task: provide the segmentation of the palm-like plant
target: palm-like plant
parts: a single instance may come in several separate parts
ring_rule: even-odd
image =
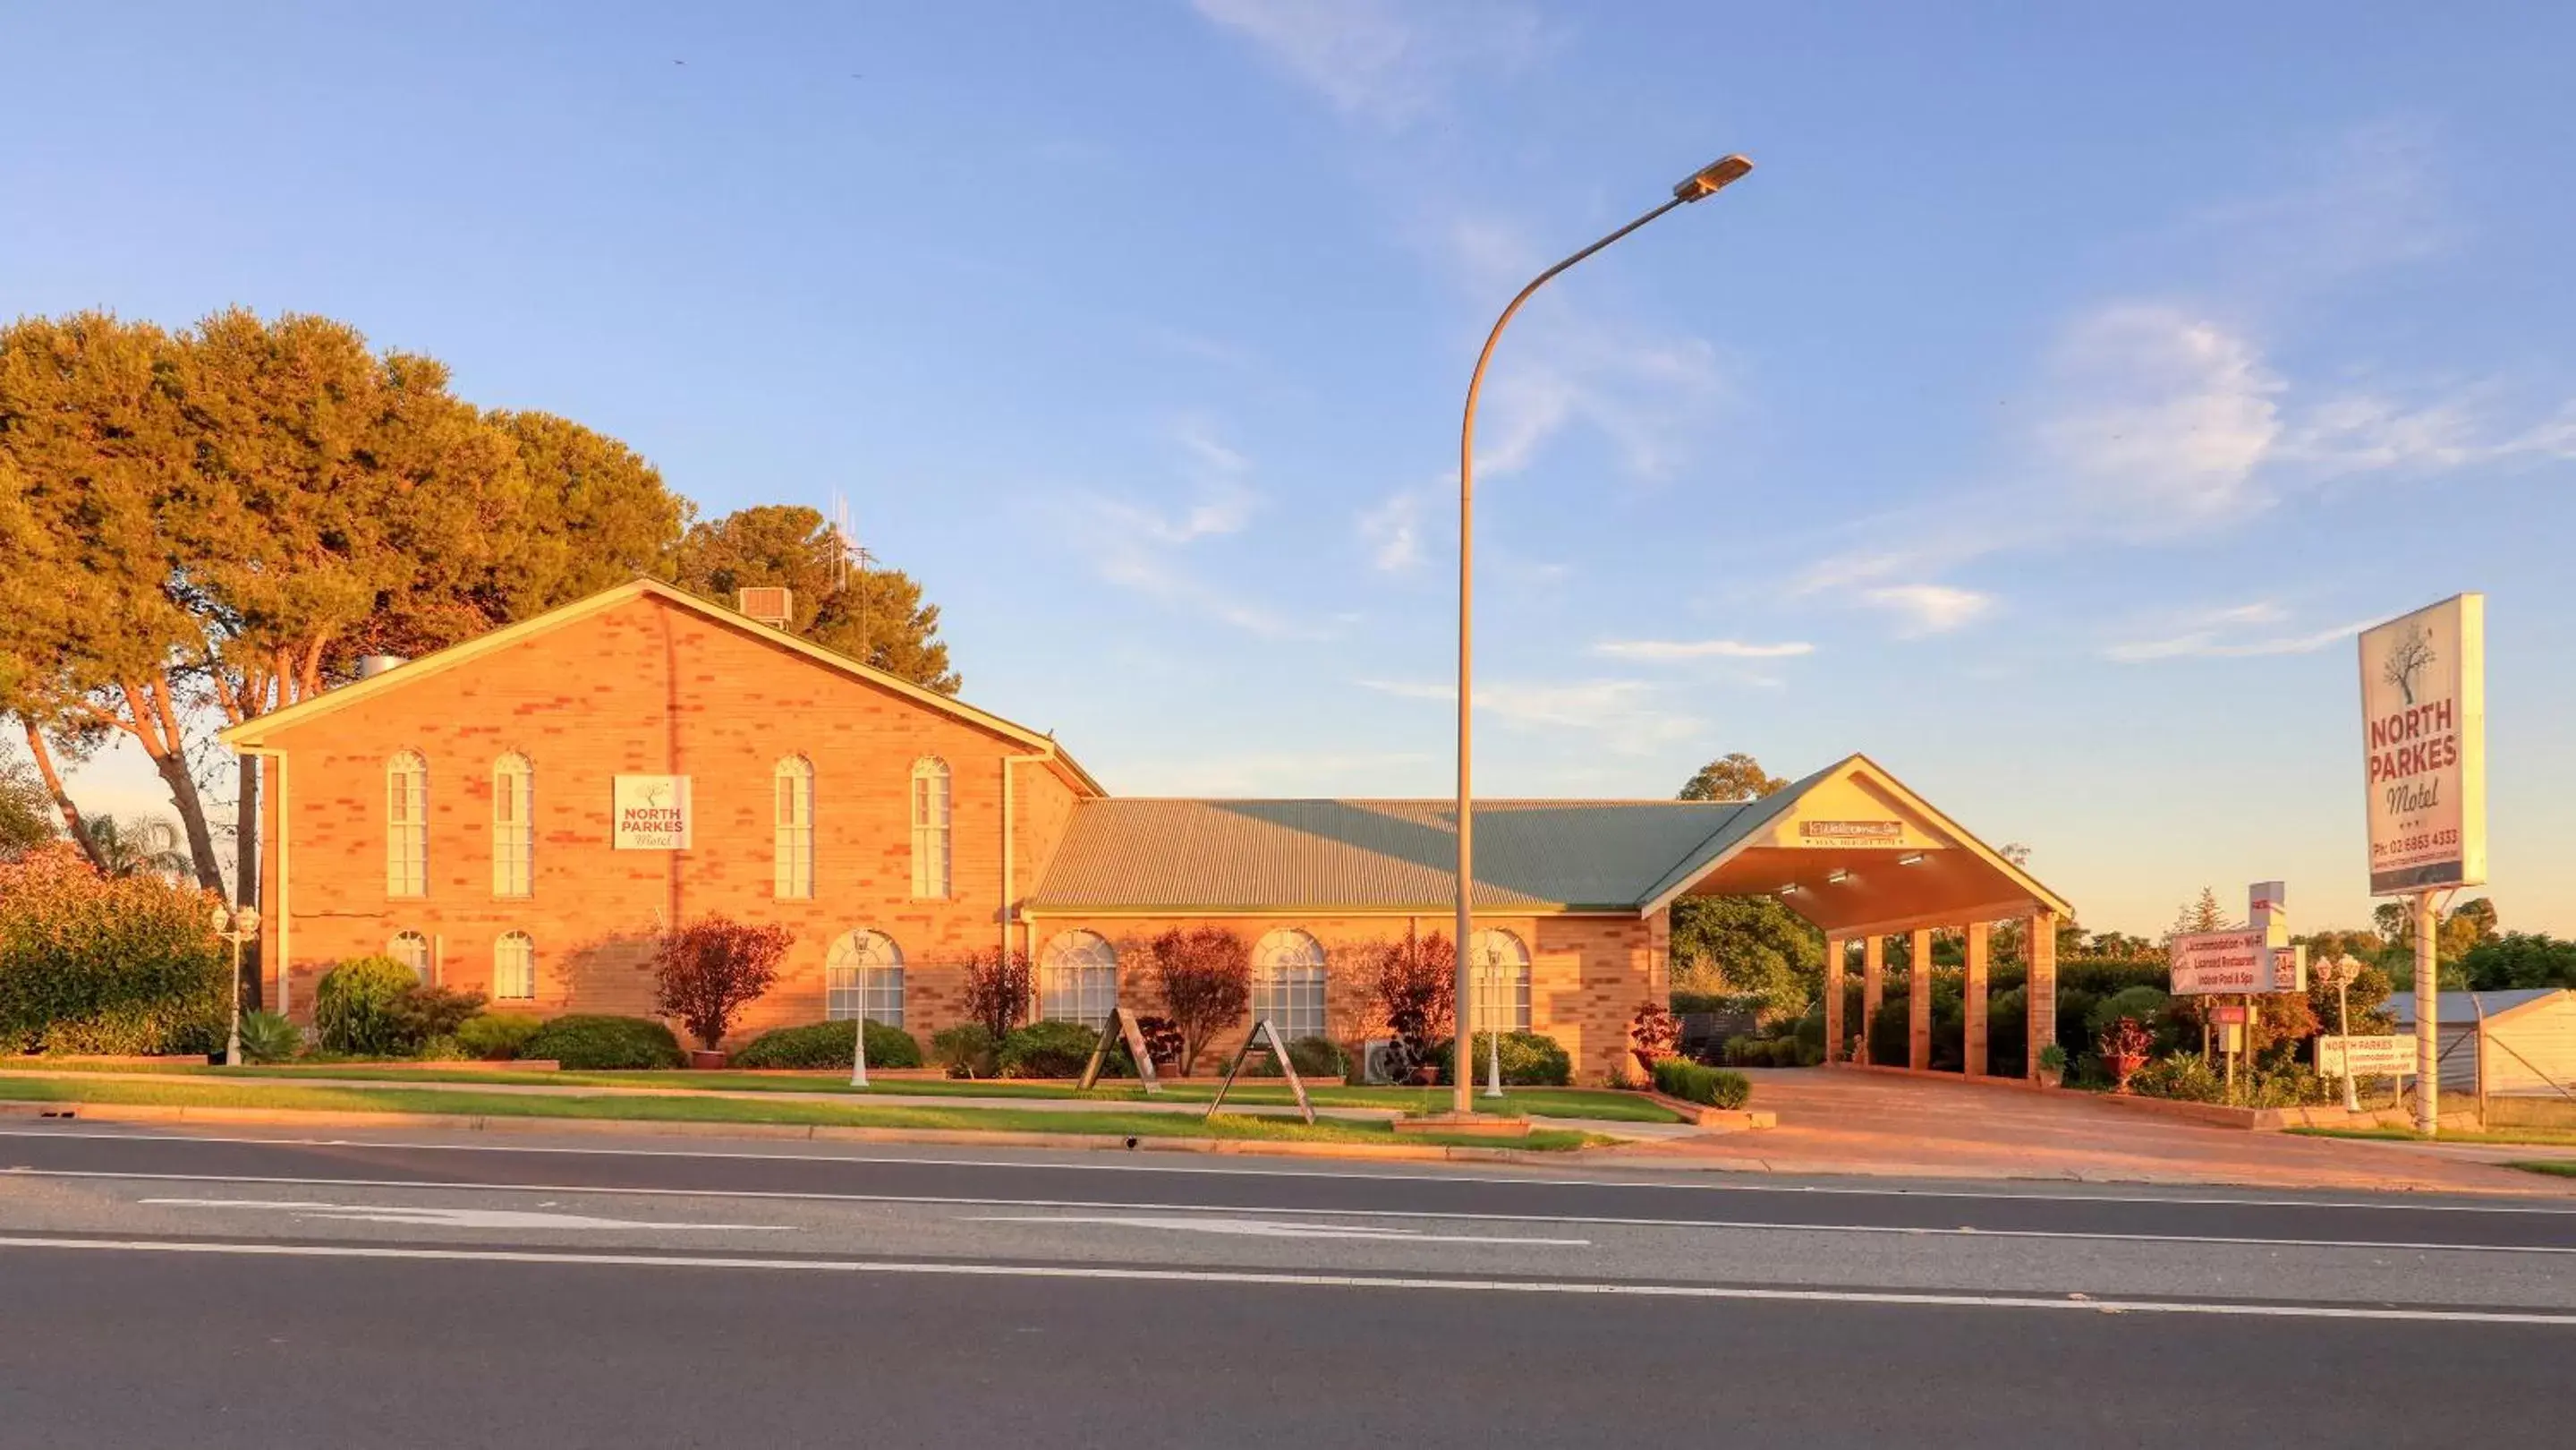
[[[103,868],[110,877],[124,878],[152,873],[183,880],[193,875],[193,862],[176,827],[164,819],[142,816],[104,817],[90,823],[89,830]]]

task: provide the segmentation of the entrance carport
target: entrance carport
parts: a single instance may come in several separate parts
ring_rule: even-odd
[[[1883,1003],[1888,939],[1907,938],[1909,1048],[1903,1066],[1926,1072],[1931,1067],[1933,934],[1946,928],[1960,933],[1964,949],[1965,1067],[1970,1076],[1987,1074],[1989,974],[1994,923],[2020,923],[2026,971],[2026,1076],[2038,1077],[2040,1055],[2055,1038],[2055,944],[2057,924],[2073,915],[2070,903],[1946,817],[1865,756],[1856,755],[1745,808],[1666,879],[1650,909],[1661,910],[1683,896],[1774,896],[1826,934],[1826,1050],[1829,1063],[1845,1060],[1850,1033],[1844,1020],[1849,946],[1860,942],[1863,995],[1857,1060],[1868,1061],[1868,1026]]]

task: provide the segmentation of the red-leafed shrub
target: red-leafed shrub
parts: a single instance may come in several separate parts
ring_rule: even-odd
[[[764,994],[774,981],[778,965],[795,936],[784,926],[757,926],[711,915],[665,934],[657,951],[657,1012],[678,1019],[701,1046],[712,1051],[727,1034],[741,1009]]]
[[[1453,945],[1438,932],[1422,938],[1410,932],[1404,939],[1373,942],[1360,951],[1364,978],[1371,984],[1379,1014],[1395,1037],[1408,1073],[1433,1064],[1437,1047],[1451,1035],[1454,1021],[1456,956]]]
[[[996,949],[970,954],[962,962],[964,978],[963,1005],[966,1018],[984,1027],[990,1039],[987,1051],[1004,1041],[1029,1013],[1034,982],[1030,960],[1025,952]]]
[[[1192,1070],[1209,1039],[1241,1021],[1249,1005],[1251,985],[1250,953],[1242,937],[1227,928],[1211,925],[1163,932],[1150,947],[1157,969],[1158,987],[1166,1014],[1181,1036],[1180,1069],[1185,1076]]]

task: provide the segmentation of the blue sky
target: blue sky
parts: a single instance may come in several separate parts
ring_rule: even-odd
[[[1741,748],[1788,775],[1864,750],[1993,841],[2019,841],[2092,926],[2155,931],[2197,888],[2284,877],[2305,923],[2366,914],[2353,627],[2467,588],[2490,593],[2494,892],[2506,925],[2576,931],[2569,543],[2576,518],[2576,200],[2576,116],[2563,85],[2576,11],[2500,6],[2446,19],[2415,6],[1559,6],[1511,0],[1140,0],[1116,5],[0,6],[13,121],[0,135],[0,312],[110,308],[179,325],[225,304],[327,313],[452,364],[468,398],[561,412],[630,440],[706,510],[848,495],[865,544],[930,588],[973,701],[1057,733],[1113,789],[1128,793],[1441,794],[1448,787],[1456,416],[1466,373],[1494,311],[1535,268],[1636,213],[1714,154],[1747,151],[1760,170],[1570,273],[1514,324],[1488,386],[1480,453],[1480,791],[1666,797],[1706,758]],[[109,760],[84,788],[117,809],[155,804],[149,776]]]

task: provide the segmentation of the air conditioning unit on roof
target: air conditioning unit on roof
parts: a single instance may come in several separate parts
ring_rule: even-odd
[[[792,590],[778,586],[742,587],[737,592],[737,607],[740,612],[756,621],[775,628],[787,629],[792,619]]]

